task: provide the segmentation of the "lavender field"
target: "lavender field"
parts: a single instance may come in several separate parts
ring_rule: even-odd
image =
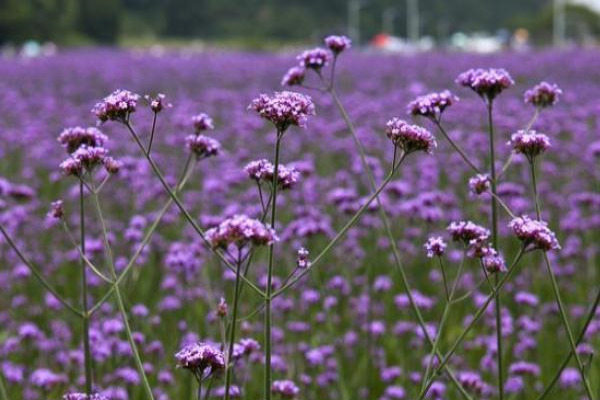
[[[600,120],[600,53],[596,50],[541,51],[483,56],[437,52],[408,57],[367,54],[328,42],[329,49],[306,54],[298,68],[296,54],[170,51],[162,55],[124,50],[72,50],[39,59],[0,59],[0,288],[0,400],[105,399],[304,399],[308,400],[401,399],[600,399]],[[555,85],[540,86],[523,96],[543,80]],[[293,86],[282,89],[283,76]],[[494,141],[490,149],[490,114]]]

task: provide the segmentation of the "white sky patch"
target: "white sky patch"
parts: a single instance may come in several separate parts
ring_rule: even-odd
[[[568,3],[575,4],[579,4],[584,5],[597,12],[598,13],[600,13],[600,0],[567,0]]]

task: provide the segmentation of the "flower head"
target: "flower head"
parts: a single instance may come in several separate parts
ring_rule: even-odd
[[[278,130],[282,132],[292,125],[304,128],[306,126],[307,116],[315,114],[314,106],[310,97],[299,93],[288,91],[281,92],[277,92],[272,96],[262,94],[251,103],[249,108],[255,111],[263,118],[273,123]]]
[[[506,265],[504,259],[501,255],[497,254],[489,254],[482,257],[481,260],[485,269],[488,273],[492,273],[505,272],[507,271]],[[495,251],[492,253],[496,253]]]
[[[64,216],[63,200],[58,200],[51,203],[50,211],[47,214],[49,218],[58,219],[62,219]]]
[[[409,124],[405,121],[398,118],[394,118],[386,123],[386,135],[391,139],[394,144],[400,148],[407,154],[416,151],[424,151],[427,153],[431,154],[433,149],[437,147],[437,143],[434,137],[427,129],[414,125]]]
[[[96,115],[100,122],[104,122],[108,120],[113,120],[121,122],[127,121],[131,113],[136,111],[137,103],[140,96],[127,90],[118,89],[106,97],[100,102],[93,107],[92,112]]]
[[[102,147],[91,147],[83,144],[58,166],[65,175],[69,175],[80,176],[84,170],[91,171],[97,166],[103,164],[109,151]]]
[[[109,400],[108,398],[98,393],[92,394],[88,397],[88,395],[84,393],[68,393],[63,396],[63,400]]]
[[[442,237],[436,236],[438,237],[430,237],[427,241],[424,246],[427,253],[427,257],[432,258],[435,256],[442,256],[447,246],[447,244]]]
[[[274,177],[274,171],[275,167],[272,163],[265,159],[258,160],[252,161],[245,166],[244,170],[250,178],[255,180],[260,183],[263,182],[273,183]],[[286,166],[281,163],[278,167],[278,178],[277,183],[278,187],[285,190],[290,188],[297,183],[300,174],[295,168]]]
[[[511,140],[506,144],[513,148],[518,153],[524,154],[527,158],[531,159],[543,153],[551,146],[549,138],[544,134],[539,133],[534,130],[520,130],[511,136]]]
[[[531,246],[531,249],[539,249],[544,251],[561,249],[554,233],[548,227],[546,222],[539,220],[533,220],[524,215],[524,216],[515,218],[509,223],[509,227],[513,230],[514,234],[523,242],[525,246]]]
[[[437,93],[432,93],[418,97],[407,105],[407,112],[412,115],[418,115],[438,120],[445,109],[460,99],[447,90]]]
[[[281,83],[282,86],[289,86],[300,85],[304,82],[306,71],[305,67],[300,66],[296,66],[289,69],[284,76]]]
[[[324,42],[328,49],[336,55],[350,48],[351,48],[351,39],[345,36],[331,35],[324,39]]]
[[[278,394],[284,398],[293,398],[299,394],[300,390],[294,382],[290,380],[277,380],[273,381],[271,390],[273,394]]]
[[[303,247],[302,247],[298,250],[297,255],[297,267],[301,269],[305,269],[310,267],[311,266],[311,262],[308,257],[309,257],[309,251]]]
[[[325,49],[318,47],[310,50],[307,50],[300,54],[297,58],[301,66],[308,69],[313,69],[317,71],[321,69],[326,66],[330,58],[330,53]]]
[[[195,131],[197,134],[207,130],[213,130],[214,128],[213,121],[208,115],[204,113],[199,114],[192,117],[192,121]]]
[[[210,229],[206,232],[206,238],[214,248],[223,247],[230,245],[235,245],[240,248],[250,243],[257,246],[264,245],[270,245],[279,239],[272,228],[268,227],[258,220],[250,218],[244,215],[236,215],[225,220],[215,227]]]
[[[491,182],[489,175],[485,174],[478,174],[468,180],[469,188],[472,193],[479,195],[489,190]]]
[[[454,241],[462,241],[466,246],[473,240],[485,240],[490,237],[490,232],[485,228],[470,221],[461,221],[457,222],[451,222],[447,229],[450,233]]]
[[[168,102],[165,101],[166,97],[164,94],[160,93],[153,97],[152,97],[148,95],[145,96],[145,98],[149,103],[151,109],[154,113],[158,113],[164,109],[165,108],[171,108],[172,104]]]
[[[546,108],[555,105],[558,101],[562,91],[556,84],[553,84],[543,81],[531,89],[527,90],[524,95],[524,99],[525,103],[528,103],[540,108]]]
[[[220,150],[221,146],[220,142],[210,137],[203,135],[188,135],[186,138],[186,144],[189,150],[195,154],[199,158],[206,158],[212,156],[218,155]]]
[[[71,127],[63,130],[58,137],[57,140],[64,146],[68,153],[74,153],[80,146],[85,145],[91,147],[98,147],[103,146],[108,139],[101,131],[94,127],[83,128],[81,127]]]
[[[222,352],[216,348],[208,344],[200,342],[196,342],[184,347],[178,352],[175,355],[178,367],[190,370],[199,380],[203,379],[206,376],[221,370],[225,367],[225,358]]]
[[[460,85],[471,89],[489,101],[491,101],[504,90],[515,84],[509,73],[503,69],[471,69],[460,74],[456,80],[456,83]]]

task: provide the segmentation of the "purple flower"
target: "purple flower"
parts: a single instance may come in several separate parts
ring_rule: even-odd
[[[407,110],[409,114],[417,116],[417,115],[427,117],[439,121],[440,118],[444,110],[459,100],[457,96],[453,95],[450,91],[446,90],[438,93],[432,93],[418,97],[407,105]]]
[[[447,246],[447,244],[442,237],[439,236],[435,237],[430,237],[427,241],[424,246],[427,253],[427,257],[432,258],[435,256],[442,256]]]
[[[50,218],[58,219],[62,219],[64,216],[63,202],[62,200],[58,200],[51,203],[50,211],[48,212],[47,216]]]
[[[276,380],[272,382],[272,387],[271,389],[272,393],[277,394],[284,398],[293,398],[299,394],[300,390],[294,382],[290,380]]]
[[[540,108],[545,108],[550,107],[554,105],[558,102],[560,96],[563,92],[557,85],[543,81],[531,89],[527,90],[524,95],[524,99],[525,103],[528,103]]]
[[[96,167],[104,163],[109,151],[102,147],[90,147],[86,145],[82,145],[76,150],[66,159],[59,165],[60,170],[66,175],[80,176],[85,171],[91,172]]]
[[[94,106],[92,110],[101,123],[108,120],[112,120],[122,122],[126,122],[128,119],[131,113],[135,112],[137,106],[137,102],[140,96],[136,94],[126,90],[117,89]]]
[[[63,145],[69,154],[74,152],[83,145],[90,147],[101,147],[108,139],[101,131],[94,127],[83,128],[81,127],[71,127],[63,130],[60,134],[57,139],[61,145]]]
[[[393,118],[386,123],[386,135],[394,144],[400,148],[407,154],[416,151],[423,151],[430,154],[432,153],[433,149],[437,147],[437,143],[431,133],[424,128],[414,125],[409,124],[405,121],[398,118]]]
[[[491,180],[488,174],[478,174],[468,180],[469,188],[472,193],[479,195],[489,190],[491,184]]]
[[[192,121],[194,129],[197,134],[207,130],[213,130],[214,128],[213,121],[207,114],[203,113],[202,113],[192,117]]]
[[[301,85],[305,79],[306,69],[300,66],[296,66],[289,69],[286,73],[282,79],[281,86],[290,86]]]
[[[45,390],[49,390],[58,385],[65,384],[67,381],[67,377],[62,374],[57,374],[47,369],[42,368],[34,371],[31,375],[29,379],[30,383],[37,387],[41,388]]]
[[[250,178],[256,180],[258,183],[265,182],[272,184],[274,179],[274,171],[275,167],[272,163],[265,159],[252,161],[245,166],[244,170]],[[289,189],[297,183],[300,174],[296,169],[288,167],[282,164],[278,165],[278,178],[277,183],[279,188],[283,190]]]
[[[510,373],[516,375],[525,375],[540,376],[540,367],[536,364],[524,361],[519,361],[510,365],[509,370]]]
[[[460,74],[456,80],[456,83],[460,85],[471,89],[489,101],[491,101],[504,90],[508,88],[515,83],[507,71],[503,69],[471,69]]]
[[[492,274],[500,272],[506,272],[507,270],[506,265],[504,259],[501,255],[497,254],[490,254],[484,255],[481,259],[483,265],[487,272]]]
[[[209,229],[206,233],[206,238],[214,248],[221,247],[226,247],[232,244],[240,248],[250,243],[257,246],[264,245],[270,245],[279,240],[274,230],[255,219],[252,219],[244,215],[236,215],[223,221],[216,227]]]
[[[472,240],[485,240],[490,237],[490,232],[485,228],[470,221],[461,221],[457,222],[453,221],[448,227],[447,230],[451,233],[453,241],[462,241],[465,245],[469,245]]]
[[[87,394],[83,393],[68,393],[63,396],[63,400],[109,400],[109,398],[97,393],[93,394],[91,394],[88,398]]]
[[[560,386],[564,388],[575,388],[579,386],[581,381],[581,376],[579,371],[575,368],[565,368],[561,374],[560,379]]]
[[[149,103],[151,109],[154,113],[158,113],[164,109],[165,108],[171,108],[173,104],[166,102],[165,101],[166,97],[164,94],[160,93],[155,96],[156,97],[151,97],[148,95],[145,96],[145,98]]]
[[[195,135],[194,134],[186,136],[186,144],[189,150],[195,154],[199,158],[206,158],[212,156],[218,155],[220,150],[221,146],[220,142],[210,137],[203,135]]]
[[[306,127],[307,116],[315,114],[314,106],[310,97],[299,93],[286,91],[277,92],[272,96],[262,94],[251,103],[249,108],[255,111],[263,118],[273,123],[279,132],[284,132],[290,126]]]
[[[511,140],[506,144],[513,148],[516,153],[524,154],[530,160],[546,151],[551,146],[549,138],[544,134],[539,133],[534,130],[524,131],[526,130],[520,130],[512,135]]]
[[[297,255],[297,267],[301,269],[305,269],[310,267],[311,266],[311,262],[308,258],[309,254],[308,250],[302,247],[298,250]]]
[[[317,71],[326,66],[330,58],[330,53],[325,49],[319,47],[309,50],[307,50],[300,54],[297,58],[301,66],[308,69],[313,69]]]
[[[560,246],[554,233],[548,228],[547,223],[543,221],[533,220],[524,215],[524,216],[515,218],[509,223],[509,227],[513,230],[514,234],[523,242],[525,246],[531,246],[531,249],[539,249],[544,251],[553,250],[559,250]]]
[[[199,381],[205,377],[205,371],[209,375],[221,370],[225,367],[225,359],[223,353],[214,347],[208,344],[200,342],[196,342],[183,347],[175,356],[178,367],[190,370],[196,377]]]
[[[477,393],[481,393],[483,391],[485,384],[480,375],[474,372],[469,371],[465,371],[458,374],[458,380],[463,387],[467,390],[472,391]]]
[[[348,37],[344,36],[330,35],[323,40],[328,49],[336,55],[350,48],[351,48],[351,41]]]

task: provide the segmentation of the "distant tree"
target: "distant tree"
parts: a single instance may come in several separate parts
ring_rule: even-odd
[[[79,0],[79,13],[78,28],[81,33],[98,42],[103,43],[115,43],[119,36],[122,18],[124,11],[119,0]]]

